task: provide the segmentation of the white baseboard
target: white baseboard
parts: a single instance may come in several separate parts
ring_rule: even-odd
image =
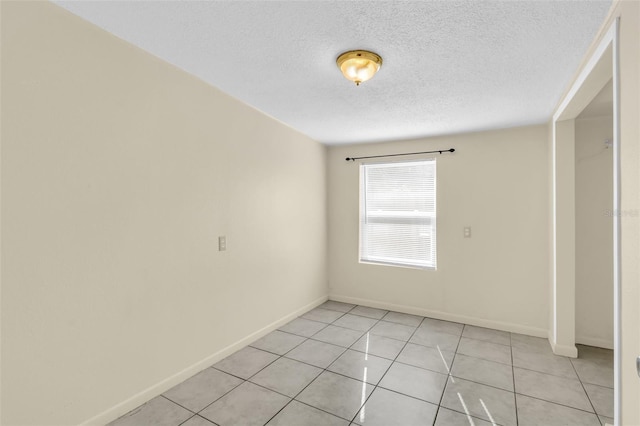
[[[580,344],[613,350],[614,348],[612,340],[582,336],[576,336],[576,344]]]
[[[551,345],[554,354],[572,358],[577,358],[578,354],[577,349],[575,345],[564,345],[556,344],[550,339],[549,341]]]
[[[431,318],[461,323],[500,330],[544,338],[548,338],[548,330],[519,324],[485,319],[461,315],[438,311],[429,310],[421,308],[366,299],[357,298],[330,293],[329,299],[341,302],[356,304],[370,307],[423,316]]]
[[[155,397],[160,395],[174,386],[202,371],[226,357],[285,324],[295,318],[325,302],[329,297],[323,296],[270,324],[226,347],[198,362],[134,395],[122,402],[83,422],[81,425],[104,425],[118,418]]]

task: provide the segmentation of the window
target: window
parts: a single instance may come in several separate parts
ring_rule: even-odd
[[[432,160],[375,164],[363,164],[360,168],[360,261],[365,262],[434,269],[436,268],[436,160]]]

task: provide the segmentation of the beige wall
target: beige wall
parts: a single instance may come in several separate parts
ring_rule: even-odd
[[[575,343],[575,203],[575,119],[569,119],[557,122],[555,131],[556,135],[556,142],[554,156],[554,166],[555,170],[554,183],[555,187],[553,205],[555,213],[555,221],[551,221],[555,240],[554,250],[555,262],[550,266],[556,270],[551,283],[556,289],[554,297],[551,301],[551,309],[556,310],[549,336],[554,353],[575,358],[577,354]]]
[[[622,336],[621,340],[622,394],[622,414],[621,425],[640,425],[640,382],[636,368],[635,358],[640,356],[640,283],[640,93],[640,1],[625,1],[620,3],[614,16],[620,16],[620,94],[621,184],[621,211],[623,215],[621,219],[621,280],[622,284],[621,297]]]
[[[403,142],[331,147],[328,155],[330,240],[329,249],[330,294],[332,298],[537,335],[547,336],[548,308],[547,157],[547,126],[529,127]],[[404,268],[358,263],[359,165],[344,161],[346,157],[445,149],[456,148],[456,153],[437,156],[437,271]],[[472,238],[462,238],[465,225],[472,227]]]
[[[605,147],[605,139],[613,140],[613,116],[590,118],[579,118],[575,120],[575,222],[576,277],[575,326],[576,342],[613,349],[613,244],[613,149]]]
[[[287,317],[326,298],[326,225],[325,148],[317,143],[177,69],[125,43],[49,3],[2,2],[2,424],[75,424],[91,419],[104,423],[199,370]],[[228,251],[217,252],[217,236],[227,235]]]

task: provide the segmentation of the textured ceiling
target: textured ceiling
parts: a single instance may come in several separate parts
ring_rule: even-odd
[[[610,8],[611,0],[601,1],[346,1],[342,2],[324,1],[205,1],[137,2],[55,1],[59,5],[133,44],[177,66],[317,140],[329,144],[395,140],[532,124],[546,122]],[[385,62],[375,78],[357,87],[342,77],[334,60],[341,52],[352,49],[370,49],[380,54]]]

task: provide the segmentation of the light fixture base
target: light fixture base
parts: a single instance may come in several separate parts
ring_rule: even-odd
[[[354,50],[341,53],[335,61],[343,74],[348,80],[352,81],[358,86],[363,82],[372,78],[382,65],[382,58],[376,53],[364,50]]]

